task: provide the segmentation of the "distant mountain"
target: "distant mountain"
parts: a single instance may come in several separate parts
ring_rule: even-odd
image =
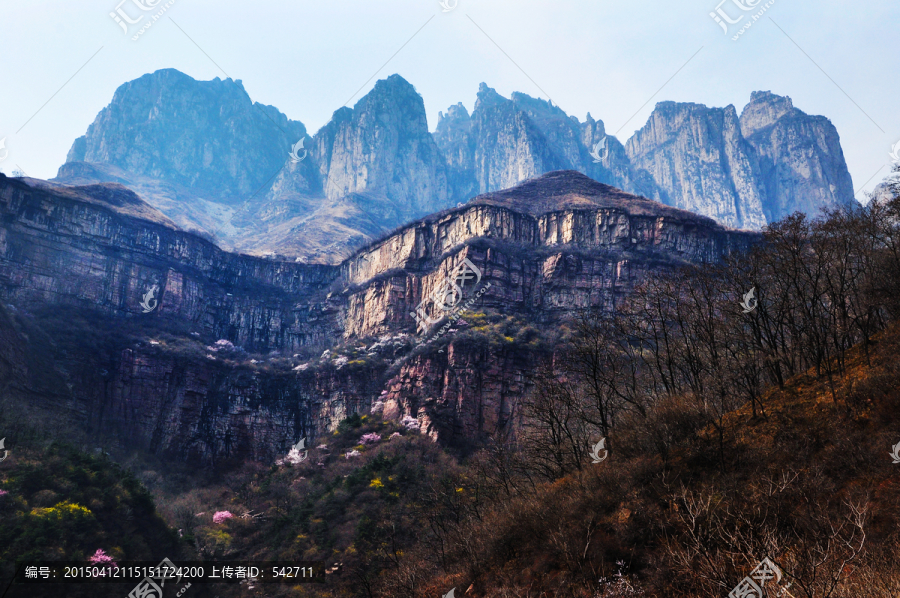
[[[352,108],[342,108],[335,112],[330,122],[317,132],[310,146],[309,158],[298,163],[287,162],[265,194],[234,219],[236,246],[254,253],[276,250],[280,254],[303,256],[310,261],[337,263],[366,242],[399,225],[450,206],[446,163],[428,129],[423,99],[401,76],[395,75],[381,81]]]
[[[311,139],[301,122],[292,121],[273,108],[252,103],[238,80],[198,82],[172,69],[155,72],[122,86],[83,137],[75,142],[55,182],[80,185],[96,182],[116,182],[130,187],[185,229],[214,235],[221,246],[261,255],[274,253],[324,263],[337,263],[366,242],[408,221],[450,206],[445,160],[428,130],[423,100],[409,83],[397,74],[381,81],[351,109],[343,108]],[[298,149],[299,163],[288,156],[293,145],[302,138],[305,146]]]
[[[808,115],[794,107],[790,98],[777,96],[769,92],[754,92],[740,117],[741,131],[744,137],[756,150],[761,178],[760,188],[765,190],[764,212],[768,222],[774,222],[795,211],[816,214],[822,207],[832,208],[855,204],[853,185],[840,144],[840,138],[833,124],[825,117]]]
[[[697,104],[664,102],[657,105],[647,124],[627,142],[628,155],[636,166],[648,172],[659,187],[660,193],[652,197],[669,204],[709,216],[726,225],[740,228],[757,229],[797,211],[816,215],[823,209],[854,205],[853,188],[836,129],[826,117],[808,115],[794,108],[790,99],[767,92],[754,92],[739,118],[734,107],[712,108]]]
[[[791,99],[757,91],[739,117],[734,107],[710,108],[697,104],[660,102],[645,126],[624,145],[588,114],[584,123],[549,102],[516,92],[508,99],[481,83],[472,114],[460,103],[439,114],[435,133],[429,133],[423,100],[412,85],[397,74],[381,81],[352,108],[342,108],[310,139],[303,124],[289,119],[273,107],[252,102],[239,81],[198,81],[169,68],[122,85],[82,138],[76,140],[55,181],[64,184],[118,183],[127,186],[184,229],[211,235],[221,247],[259,255],[276,255],[312,262],[337,264],[361,246],[406,222],[549,172],[572,169],[602,183],[711,218],[726,226],[756,230],[794,211],[816,214],[821,209],[853,204],[852,185],[835,128],[825,117],[807,115],[792,106]],[[302,139],[298,162],[289,158],[290,149]]]
[[[164,69],[124,84],[115,93],[111,103],[101,111],[84,136],[77,139],[70,150],[66,162],[87,162],[113,165],[132,175],[154,178],[193,189],[197,193],[225,203],[241,202],[276,174],[284,163],[288,148],[307,133],[303,124],[289,119],[273,107],[252,102],[240,81],[225,80],[197,81],[174,69]]]
[[[698,104],[663,102],[657,105],[647,124],[627,142],[627,152],[634,164],[649,173],[660,189],[657,199],[667,204],[709,216],[726,225],[738,228],[758,229],[766,224],[759,184],[760,171],[754,149],[741,135],[739,119],[734,107],[710,108]]]
[[[597,180],[640,195],[652,196],[657,188],[645,174],[634,171],[621,143],[613,137],[607,137],[602,121],[594,121],[589,114],[585,123],[580,122],[549,102],[515,92],[510,99],[503,98],[493,89],[481,83],[472,117],[460,103],[450,108],[446,117],[440,112],[435,138],[447,159],[455,185],[454,196],[460,199],[512,186],[524,180],[555,170],[576,170]],[[597,152],[602,158],[596,162],[590,153],[599,142],[605,145]]]

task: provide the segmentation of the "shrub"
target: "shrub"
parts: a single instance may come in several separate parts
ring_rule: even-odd
[[[381,440],[381,435],[374,433],[369,433],[364,435],[360,439],[360,444],[365,445],[371,444],[375,444]]]
[[[222,524],[227,520],[233,517],[232,513],[228,511],[217,511],[213,517],[213,523],[218,524]]]
[[[113,558],[106,554],[104,550],[98,549],[90,558],[90,562],[101,565],[108,565],[113,568],[117,568],[117,565],[113,559]]]

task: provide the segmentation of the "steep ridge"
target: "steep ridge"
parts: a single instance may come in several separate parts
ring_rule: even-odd
[[[273,107],[252,102],[240,81],[227,80],[197,81],[174,69],[164,69],[122,85],[116,92],[109,106],[101,110],[85,135],[75,140],[66,161],[109,164],[135,175],[155,178],[194,189],[197,193],[226,204],[239,202],[259,188],[281,168],[289,147],[307,133],[303,124],[289,119]]]
[[[152,315],[168,314],[252,348],[297,347],[317,341],[304,335],[310,333],[330,336],[328,323],[316,328],[304,327],[303,321],[322,318],[320,304],[315,304],[316,313],[311,313],[313,302],[337,276],[336,268],[280,262],[225,252],[207,240],[163,223],[136,217],[135,212],[156,212],[121,185],[105,185],[101,196],[91,187],[58,190],[50,185],[31,186],[20,180],[0,178],[0,207],[5,219],[0,232],[0,251],[4,255],[0,269],[0,285],[5,300],[24,306],[49,303],[90,307],[121,316],[143,314],[142,300],[151,287],[158,286],[158,309]],[[114,204],[132,202],[129,213],[124,213]]]
[[[337,263],[370,239],[405,222],[449,206],[445,163],[428,130],[423,101],[410,84],[397,74],[381,81],[351,109],[343,108],[311,139],[300,122],[290,121],[274,108],[252,103],[238,80],[199,82],[168,68],[123,85],[82,138],[77,139],[55,180],[60,183],[82,185],[94,182],[117,182],[132,188],[185,229],[211,234],[222,247],[260,255],[277,254],[320,263]],[[297,149],[298,162],[290,157],[293,145],[302,140],[305,147]],[[226,172],[216,177],[217,168]]]
[[[462,104],[451,106],[446,117],[440,113],[434,137],[448,161],[448,165],[454,174],[454,196],[462,199],[472,195],[502,189],[547,172],[563,169],[577,170],[597,180],[637,194],[650,195],[656,188],[645,174],[634,172],[620,142],[605,133],[603,121],[595,121],[588,115],[586,123],[581,123],[551,103],[516,92],[508,100],[482,82],[478,91],[474,112],[470,118]],[[595,160],[589,153],[600,141],[605,143],[600,160]]]
[[[273,251],[283,255],[304,257],[304,261],[337,264],[365,243],[404,223],[450,206],[445,163],[428,129],[423,100],[411,85],[399,75],[381,81],[351,109],[343,108],[335,112],[332,120],[315,134],[308,159],[297,163],[288,162],[262,200],[251,205],[234,220],[236,245],[254,253]]]
[[[444,317],[428,300],[466,259],[479,273],[477,287],[466,286],[463,294],[473,310],[509,316],[549,331],[575,309],[594,305],[609,309],[651,271],[686,262],[712,262],[755,241],[754,234],[725,230],[709,219],[632,196],[571,170],[547,174],[506,191],[479,196],[464,207],[437,213],[404,227],[337,266],[308,265],[227,253],[200,237],[135,215],[154,211],[126,189],[109,183],[103,193],[0,178],[0,298],[22,309],[40,315],[54,333],[76,327],[57,362],[83,408],[81,419],[98,429],[127,429],[134,442],[171,457],[212,461],[238,455],[261,459],[272,457],[302,436],[315,437],[333,428],[343,416],[367,408],[380,397],[390,416],[413,415],[425,432],[449,442],[490,433],[509,416],[510,403],[528,387],[529,373],[544,356],[534,345],[498,348],[420,335],[411,313],[424,308],[436,323]],[[78,331],[80,321],[103,323],[88,336]],[[82,344],[101,337],[103,351]],[[155,285],[160,291],[148,301],[147,292]]]
[[[402,216],[421,215],[446,207],[447,199],[445,166],[427,126],[423,99],[408,82],[398,75],[393,75],[386,80],[378,81],[372,91],[362,98],[352,110],[344,109],[337,111],[331,121],[317,133],[315,141],[322,174],[328,181],[325,187],[325,195],[332,200],[357,192],[379,193],[400,205]]]
[[[760,187],[765,189],[764,213],[768,222],[774,222],[797,210],[816,216],[822,208],[832,209],[853,204],[853,184],[847,169],[838,134],[831,122],[824,117],[807,115],[794,107],[790,98],[778,96],[769,92],[754,92],[749,103],[741,113],[740,121],[742,134],[757,152],[760,171]]]
[[[634,167],[647,171],[659,187],[659,193],[648,195],[665,203],[712,217],[724,225],[757,230],[798,210],[816,217],[824,207],[830,209],[855,205],[852,184],[836,129],[826,117],[808,115],[794,108],[790,99],[767,92],[755,92],[739,117],[734,107],[712,108],[697,104],[666,102],[659,103],[645,126],[625,144]]]
[[[767,223],[762,209],[765,198],[755,182],[760,175],[759,165],[752,147],[741,136],[739,119],[733,107],[718,109],[695,104],[679,104],[672,102],[664,102],[657,105],[647,124],[630,139],[627,145],[628,154],[636,166],[648,171],[661,188],[660,200],[667,204],[708,216],[726,225],[741,228],[757,229]]]

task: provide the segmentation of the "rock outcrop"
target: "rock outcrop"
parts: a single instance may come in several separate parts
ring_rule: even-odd
[[[758,189],[759,166],[751,145],[742,137],[737,113],[732,106],[723,109],[709,108],[701,105],[664,102],[657,105],[647,124],[627,142],[628,155],[636,166],[648,172],[661,189],[659,199],[665,203],[710,217],[728,226],[739,228],[758,229],[767,223],[762,209],[765,198]]]
[[[66,161],[108,164],[134,175],[153,178],[192,189],[198,194],[226,204],[241,203],[275,174],[284,164],[291,146],[307,134],[303,124],[289,119],[273,107],[252,102],[240,81],[227,80],[197,81],[175,69],[163,69],[120,86],[109,105],[100,112],[84,136],[75,140]]]
[[[709,216],[726,225],[739,228],[758,229],[797,211],[816,216],[825,208],[854,206],[852,183],[835,128],[825,117],[808,115],[794,108],[790,99],[765,92],[755,92],[739,118],[733,106],[720,109],[694,104],[664,102],[657,105],[647,124],[628,141],[627,148],[635,167],[647,171],[659,187],[659,194],[650,196],[668,204]]]
[[[175,317],[222,338],[230,338],[249,348],[259,349],[300,347],[334,338],[334,321],[329,325],[324,290],[339,274],[334,267],[283,262],[224,252],[208,240],[182,231],[124,187],[114,184],[57,189],[49,185],[32,185],[3,177],[0,181],[0,211],[4,219],[0,232],[0,292],[5,300],[24,307],[49,303],[97,309],[119,317]],[[142,304],[153,286],[158,307],[146,315]],[[309,321],[320,321],[320,325],[304,326]],[[322,335],[318,339],[303,336],[307,334]]]
[[[853,186],[841,147],[838,133],[832,123],[825,117],[808,115],[793,107],[791,99],[766,92],[754,92],[740,117],[741,132],[756,151],[760,171],[758,187],[766,192],[763,210],[768,222],[774,222],[796,211],[816,216],[823,208],[834,209],[855,204]]]
[[[447,160],[455,186],[452,193],[456,199],[463,200],[477,193],[484,193],[506,188],[550,171],[566,169],[577,170],[597,180],[640,195],[651,195],[656,188],[646,175],[634,172],[620,142],[606,133],[602,121],[595,121],[589,116],[584,124],[549,102],[515,92],[508,100],[483,83],[479,89],[474,111],[471,118],[462,105],[451,106],[446,117],[440,112],[435,138]],[[602,144],[596,160],[590,153],[598,144]]]
[[[710,219],[628,194],[573,171],[553,172],[504,191],[481,195],[462,207],[437,213],[408,225],[335,266],[299,264],[228,253],[202,237],[185,232],[124,187],[111,183],[76,188],[0,176],[0,299],[31,315],[56,342],[52,368],[72,392],[64,401],[78,406],[76,418],[94,430],[113,430],[164,456],[212,462],[230,457],[272,459],[300,437],[316,438],[350,413],[367,410],[380,397],[391,414],[416,416],[423,432],[447,442],[478,438],[510,420],[512,405],[531,385],[529,376],[543,356],[529,345],[497,348],[420,334],[412,313],[422,308],[434,322],[443,318],[427,300],[465,260],[478,271],[460,297],[474,310],[507,315],[541,328],[557,326],[573,309],[590,306],[609,309],[653,270],[691,262],[713,262],[752,243],[757,236],[723,229]]]
[[[376,83],[374,89],[361,99],[352,110],[344,107],[335,113],[331,121],[315,134],[316,153],[325,185],[325,194],[331,201],[358,192],[381,195],[399,206],[403,218],[418,217],[446,207],[448,199],[445,163],[428,129],[423,100],[411,85],[397,74]]]

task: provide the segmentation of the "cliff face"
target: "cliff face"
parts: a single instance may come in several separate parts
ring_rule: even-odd
[[[108,106],[101,111],[84,136],[74,142],[66,161],[110,164],[135,175],[156,178],[193,189],[209,197],[228,203],[239,202],[264,184],[284,164],[289,148],[307,133],[302,123],[290,120],[274,108],[252,102],[240,82],[230,80],[196,81],[172,68],[149,74],[121,86]]]
[[[158,308],[148,316],[170,315],[247,346],[260,349],[297,347],[331,338],[334,323],[328,324],[323,289],[337,277],[337,271],[331,267],[279,262],[224,252],[207,240],[180,230],[162,220],[155,222],[134,214],[155,211],[121,186],[104,184],[102,195],[92,187],[56,189],[34,186],[4,178],[0,190],[0,211],[5,219],[0,232],[0,289],[5,300],[21,305],[54,303],[95,307],[118,316],[143,316],[142,300],[150,288],[157,285]],[[312,321],[320,322],[321,326],[305,326]]]
[[[540,322],[552,322],[575,309],[593,306],[611,307],[615,298],[629,292],[652,268],[682,262],[713,262],[732,252],[745,249],[753,236],[725,231],[708,219],[629,195],[569,170],[546,175],[503,192],[479,196],[465,206],[409,226],[385,241],[370,246],[342,266],[343,279],[362,287],[350,291],[346,333],[362,336],[384,332],[409,320],[409,313],[466,258],[483,272],[482,284],[492,282],[490,290],[480,297],[480,304],[510,313],[520,313]]]
[[[0,276],[4,297],[29,309],[99,310],[111,318],[109,332],[120,327],[116,318],[169,333],[180,323],[205,339],[224,338],[255,352],[279,351],[276,360],[221,356],[193,338],[116,342],[105,356],[77,345],[59,359],[80,407],[79,418],[95,429],[118,430],[132,442],[173,458],[215,461],[235,456],[270,459],[301,437],[322,435],[349,413],[368,409],[378,397],[385,402],[388,414],[416,416],[423,431],[446,442],[474,438],[493,432],[513,415],[513,404],[529,386],[529,373],[541,357],[529,349],[501,350],[453,341],[444,349],[416,334],[411,312],[466,258],[480,271],[480,292],[473,308],[515,315],[541,326],[557,322],[574,308],[594,305],[609,308],[654,268],[686,261],[712,261],[753,241],[750,236],[724,231],[709,220],[628,195],[572,172],[551,174],[507,191],[478,197],[467,206],[412,224],[337,267],[311,266],[226,254],[204,240],[175,229],[148,206],[122,188],[53,189],[4,180],[0,197],[4,218],[0,248]],[[355,347],[363,359],[310,358],[312,348],[335,345]],[[159,307],[148,315],[139,306],[148,287],[159,285]],[[303,364],[283,354],[304,351]]]
[[[709,219],[627,194],[572,171],[551,173],[508,190],[479,196],[463,207],[439,213],[409,225],[336,266],[315,266],[225,253],[203,238],[184,232],[128,190],[114,184],[74,188],[0,178],[0,292],[4,300],[34,314],[58,340],[55,371],[69,385],[79,418],[95,430],[117,430],[134,442],[169,457],[214,461],[233,457],[272,458],[301,437],[321,436],[349,413],[367,409],[380,397],[391,414],[416,416],[424,433],[449,441],[481,437],[511,417],[513,403],[529,385],[529,373],[543,357],[531,347],[499,349],[464,340],[437,340],[418,334],[412,313],[467,259],[479,275],[462,293],[472,310],[506,314],[539,327],[554,326],[574,308],[592,306],[610,309],[652,270],[691,261],[708,262],[745,247],[756,237],[722,229]],[[230,341],[243,349],[219,350],[215,340]],[[156,285],[159,292],[148,301],[147,291]],[[90,334],[77,327],[92,321]]]
[[[768,222],[773,222],[796,211],[817,215],[822,208],[832,209],[855,204],[852,181],[848,172],[837,131],[828,118],[808,115],[793,107],[790,98],[777,96],[769,92],[754,92],[740,117],[741,132],[757,152],[760,171],[760,188],[765,190],[764,211]]]
[[[661,191],[653,197],[666,203],[715,218],[720,223],[740,228],[757,229],[797,211],[815,216],[824,208],[834,208],[854,205],[852,183],[834,126],[824,117],[807,115],[793,107],[791,99],[766,92],[755,92],[739,118],[734,108],[714,109],[694,104],[659,103],[645,126],[627,142],[628,153],[635,166],[648,172]]]
[[[630,139],[627,145],[628,155],[636,166],[649,172],[662,190],[658,199],[667,204],[708,216],[725,225],[740,228],[758,229],[766,223],[762,207],[766,197],[755,182],[760,174],[758,162],[751,146],[742,138],[738,116],[733,107],[722,109],[710,109],[701,105],[666,102],[658,104],[647,124]]]
[[[404,216],[420,216],[445,207],[448,198],[445,164],[428,130],[423,101],[413,87],[400,76],[394,75],[385,80],[378,81],[374,89],[357,103],[352,110],[344,108],[337,111],[331,121],[316,134],[315,144],[323,178],[327,178],[324,194],[333,200],[358,191],[383,195],[399,205]]]
[[[581,123],[551,103],[519,93],[513,93],[510,99],[503,98],[493,89],[482,83],[479,89],[474,111],[470,118],[463,105],[451,106],[446,117],[441,112],[434,138],[446,158],[453,175],[453,196],[462,200],[472,195],[507,188],[526,180],[554,170],[570,169],[579,171],[597,180],[640,195],[651,195],[655,188],[649,177],[633,170],[620,142],[606,133],[602,121],[595,121],[588,115],[587,122]],[[599,161],[590,154],[601,141],[605,145],[598,151]]]

